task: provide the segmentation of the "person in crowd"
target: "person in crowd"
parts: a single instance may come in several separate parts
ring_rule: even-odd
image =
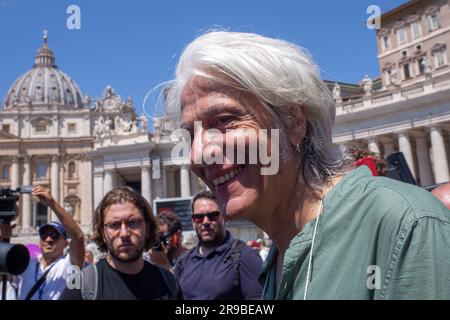
[[[95,210],[93,221],[93,235],[92,239],[97,245],[100,251],[106,252],[106,258],[100,260],[97,264],[92,264],[82,270],[82,276],[78,273],[68,280],[68,285],[61,296],[61,300],[130,300],[175,299],[178,294],[178,290],[175,279],[170,272],[144,261],[142,252],[149,249],[155,241],[157,232],[151,206],[138,192],[128,186],[120,186],[107,193]]]
[[[263,262],[266,261],[269,252],[269,248],[266,245],[264,240],[262,239],[258,239],[257,242],[260,245],[259,254]]]
[[[174,273],[174,267],[178,259],[187,249],[182,244],[182,223],[175,213],[170,211],[163,211],[156,218],[159,231],[158,240],[153,248],[149,251],[149,255],[152,262],[159,266],[164,268]]]
[[[352,167],[353,160],[344,149],[332,143],[332,131],[336,110],[333,97],[320,77],[319,70],[305,50],[292,43],[251,33],[212,31],[198,37],[184,49],[177,66],[175,79],[168,84],[165,94],[165,103],[169,115],[180,122],[181,128],[186,131],[184,142],[190,141],[191,168],[217,197],[217,207],[228,220],[245,219],[253,222],[274,241],[261,277],[264,299],[450,299],[450,217],[446,208],[430,193],[418,187],[383,177],[374,177],[367,166]],[[238,139],[245,142],[244,163],[230,160],[235,153],[242,151]],[[270,158],[260,156],[265,149]],[[259,148],[257,156],[251,145]],[[249,161],[256,156],[258,161]]]
[[[78,268],[82,268],[84,259],[84,239],[82,231],[70,214],[66,212],[64,208],[58,204],[51,194],[50,190],[41,186],[37,186],[32,191],[31,195],[39,198],[39,202],[44,205],[49,207],[56,215],[59,221],[53,221],[43,225],[39,229],[40,242],[39,242],[41,254],[36,257],[31,257],[30,262],[26,270],[20,276],[14,277],[13,285],[16,289],[16,298],[22,300],[58,300],[65,287],[68,277]],[[69,247],[67,255],[63,254],[67,246]]]
[[[263,264],[258,254],[243,242],[235,238],[226,230],[224,218],[220,211],[216,197],[210,191],[204,191],[197,194],[192,200],[192,220],[199,242],[196,247],[188,251],[178,259],[175,269],[175,273],[178,279],[183,298],[187,300],[219,300],[260,299],[262,288],[258,282],[258,278]]]
[[[438,198],[446,207],[446,208],[450,210],[450,182],[448,182],[440,185],[432,190],[432,194]]]

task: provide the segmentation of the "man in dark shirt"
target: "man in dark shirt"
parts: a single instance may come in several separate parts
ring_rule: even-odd
[[[249,247],[244,245],[240,251],[238,264],[234,264],[232,252],[238,243],[225,228],[223,215],[221,213],[215,197],[210,191],[204,191],[195,196],[192,203],[192,213],[193,222],[199,241],[198,246],[179,258],[175,270],[182,293],[184,299],[206,300],[241,299],[260,299],[262,289],[258,281],[258,277],[261,271],[262,261],[258,254]],[[234,270],[238,267],[237,272]]]
[[[78,299],[94,299],[98,300],[113,299],[129,300],[144,299],[169,299],[176,298],[176,282],[171,273],[143,260],[143,253],[144,249],[148,250],[154,243],[156,236],[156,227],[150,204],[136,191],[128,187],[118,187],[107,194],[101,202],[95,211],[93,224],[94,232],[92,239],[98,245],[100,250],[107,253],[106,258],[99,261],[95,266],[88,266],[83,272],[83,281],[89,281],[96,278],[87,276],[87,268],[92,268],[98,280],[97,285],[92,284],[93,280],[88,284],[84,283],[84,287],[95,288],[90,291],[90,296],[81,290],[82,286],[73,286],[72,279],[61,296],[61,300]]]

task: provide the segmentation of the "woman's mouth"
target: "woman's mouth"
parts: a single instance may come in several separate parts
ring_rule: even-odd
[[[245,166],[246,165],[242,165],[232,170],[217,178],[212,180],[213,183],[215,187],[221,186],[222,185],[237,177],[242,171]]]

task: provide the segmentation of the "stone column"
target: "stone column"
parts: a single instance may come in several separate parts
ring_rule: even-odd
[[[151,169],[149,165],[145,165],[141,167],[141,193],[144,198],[151,204],[152,204],[152,198],[151,177]]]
[[[164,165],[161,165],[160,170],[161,170],[162,178],[162,190],[161,197],[164,198],[168,197],[167,179],[167,173],[166,169]]]
[[[374,153],[378,155],[380,154],[380,151],[377,140],[376,139],[372,137],[373,138],[369,138],[368,143],[368,149],[369,151]]]
[[[59,198],[59,183],[60,179],[59,172],[59,156],[57,155],[52,155],[51,158],[51,193],[54,199],[61,204]],[[55,213],[51,210],[50,219],[50,221],[59,221]]]
[[[416,153],[417,151],[417,157],[419,173],[421,186],[425,187],[433,184],[433,179],[430,161],[429,156],[429,152],[427,140],[427,137],[421,134],[415,136],[416,144],[417,148]]]
[[[92,186],[93,182],[92,169],[92,159],[84,155],[82,155],[80,163],[80,168],[78,168],[78,177],[86,177],[86,179],[81,179],[81,192],[80,196],[81,200],[81,210],[80,214],[81,226],[84,233],[91,233],[92,231],[91,224],[92,226],[93,206],[93,193]]]
[[[444,141],[441,128],[437,126],[432,126],[430,129],[430,135],[431,139],[434,170],[435,182],[438,183],[446,182],[450,180],[449,175],[448,161],[446,153]]]
[[[22,230],[26,233],[30,231],[31,224],[32,220],[32,216],[31,195],[29,194],[22,194]],[[23,158],[24,162],[23,185],[31,185],[32,176],[31,175],[31,156],[26,156]]]
[[[103,196],[113,189],[113,182],[114,176],[113,178],[114,172],[114,170],[112,169],[106,169],[104,173],[104,179]]]
[[[103,172],[94,172],[94,209],[93,207],[94,211],[100,203],[104,195],[104,183]]]
[[[181,196],[183,197],[187,197],[191,195],[190,184],[190,175],[189,170],[187,165],[181,165],[180,172],[180,176]]]
[[[14,189],[18,188],[20,185],[20,181],[19,177],[20,173],[19,168],[19,157],[15,155],[11,157],[12,164],[11,167],[11,188]]]
[[[402,133],[398,133],[398,137],[399,151],[402,152],[413,176],[415,179],[415,168],[413,158],[411,145],[409,135],[405,132],[400,132]]]

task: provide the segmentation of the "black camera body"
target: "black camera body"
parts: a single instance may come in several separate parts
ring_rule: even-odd
[[[27,248],[20,244],[10,244],[9,239],[5,239],[0,244],[0,274],[8,274],[17,275],[24,272],[28,265],[30,257]],[[22,186],[14,190],[7,188],[0,189],[0,224],[10,224],[12,220],[16,219],[18,215],[17,201],[19,200],[21,192],[30,194],[35,186]],[[6,286],[4,282],[2,286]]]
[[[0,223],[8,224],[17,217],[18,213],[17,208],[17,202],[19,198],[20,193],[18,191],[14,191],[10,189],[2,188],[0,191]]]
[[[9,188],[4,188],[0,189],[0,223],[8,224],[13,220],[17,218],[18,213],[17,206],[17,202],[19,199],[21,193],[31,194],[32,190],[33,190],[34,186],[22,186],[14,190]]]
[[[153,249],[157,251],[163,251],[162,244],[167,247],[168,243],[168,239],[170,236],[170,234],[168,233],[160,233],[158,238],[154,246],[153,245]]]

